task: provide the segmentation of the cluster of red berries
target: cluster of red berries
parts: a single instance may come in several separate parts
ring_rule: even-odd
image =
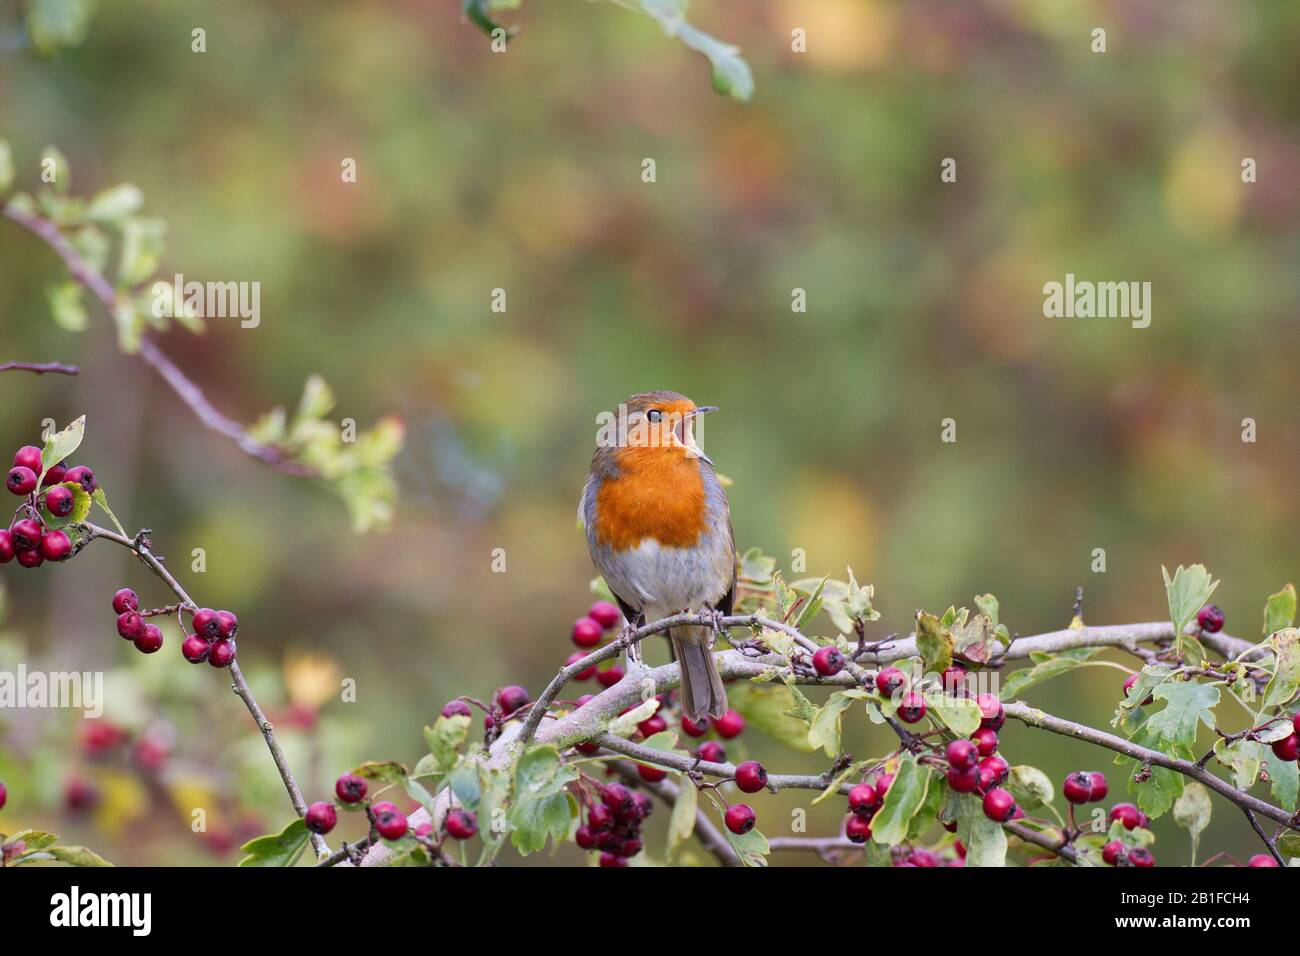
[[[181,645],[181,653],[188,662],[196,664],[206,662],[217,668],[227,668],[236,658],[235,638],[239,627],[237,616],[230,611],[205,608],[191,609],[182,607],[181,611],[191,613],[193,633],[186,636]],[[169,613],[171,609],[141,610],[138,596],[131,588],[122,588],[115,593],[112,602],[113,611],[118,615],[116,625],[119,636],[132,641],[141,653],[152,654],[163,646],[163,635],[159,628],[146,619],[152,616]]]
[[[366,806],[369,821],[375,832],[386,840],[398,840],[410,832],[419,839],[426,840],[432,838],[433,828],[431,823],[425,822],[412,829],[406,815],[391,801],[376,801]],[[304,816],[305,825],[311,832],[324,835],[333,830],[337,823],[337,810],[334,804],[326,801],[316,801],[309,806]],[[447,835],[458,840],[469,839],[477,833],[478,827],[476,815],[464,808],[453,808],[444,816],[443,827]],[[361,803],[367,795],[368,785],[365,779],[353,773],[344,773],[335,781],[335,796],[339,804],[351,806]]]
[[[886,697],[896,701],[895,712],[899,720],[908,724],[915,724],[924,718],[927,708],[925,700],[922,694],[911,688],[909,679],[903,671],[894,667],[886,667],[877,672],[875,680],[876,686],[880,693]]]
[[[572,642],[580,649],[566,659],[566,666],[576,663],[601,644],[607,634],[617,628],[623,619],[622,614],[618,607],[607,601],[600,600],[592,604],[586,615],[576,620],[571,631]],[[574,676],[574,680],[585,681],[595,679],[604,687],[608,688],[618,683],[624,675],[623,669],[616,664],[609,664],[602,671],[597,664],[584,669]]]
[[[644,793],[632,790],[620,783],[615,782],[599,787],[600,802],[589,802],[586,807],[586,817],[575,833],[575,843],[584,850],[601,850],[599,864],[603,867],[622,867],[627,865],[627,860],[640,852],[643,846],[641,835],[642,823],[653,813],[653,804]]]
[[[519,685],[507,685],[495,690],[489,705],[479,705],[485,707],[484,729],[491,735],[511,718],[522,715],[523,710],[532,700],[527,689]],[[442,717],[465,716],[472,716],[473,711],[469,703],[464,699],[456,698],[446,703],[441,711]]]
[[[13,494],[27,498],[8,530],[0,530],[0,565],[16,558],[21,567],[35,568],[47,561],[58,562],[70,557],[73,543],[65,531],[46,528],[41,506],[52,516],[64,519],[73,512],[75,505],[75,492],[69,485],[79,485],[88,495],[98,488],[93,472],[85,466],[68,467],[56,463],[46,472],[43,481],[39,478],[43,466],[41,449],[34,446],[24,446],[15,453],[13,466],[6,478],[6,486]]]
[[[884,797],[893,781],[893,774],[885,773],[877,776],[871,780],[855,785],[848,794],[848,808],[850,812],[845,824],[845,835],[852,842],[862,844],[867,842],[871,837],[871,821],[883,802]]]

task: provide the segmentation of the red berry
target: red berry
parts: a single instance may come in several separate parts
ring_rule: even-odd
[[[891,773],[884,773],[877,778],[874,784],[878,795],[883,799],[892,784],[895,776]]]
[[[234,642],[229,640],[220,640],[212,643],[208,663],[215,668],[224,668],[229,667],[236,657],[236,647]]]
[[[1005,716],[1003,706],[996,695],[988,693],[978,695],[976,701],[982,714],[981,727],[999,731],[1005,722]]]
[[[56,485],[47,491],[45,497],[45,507],[53,516],[61,518],[66,517],[71,514],[75,506],[75,497],[72,491],[63,485]]]
[[[853,787],[848,793],[848,804],[851,812],[866,817],[871,817],[881,804],[881,798],[875,787],[867,783],[861,783]]]
[[[219,616],[215,610],[208,608],[198,608],[194,613],[192,623],[195,633],[210,640],[215,640],[221,637],[221,625]]]
[[[50,488],[64,482],[67,470],[66,466],[62,464],[56,464],[46,471],[44,480],[42,483],[43,487]],[[32,469],[35,471],[39,473],[39,469]]]
[[[735,779],[738,788],[744,793],[755,793],[764,789],[766,785],[768,776],[764,767],[758,761],[750,760],[737,765]]]
[[[1222,610],[1216,605],[1211,604],[1203,607],[1198,611],[1197,618],[1198,624],[1202,630],[1211,633],[1219,632],[1223,628],[1225,621],[1225,616]]]
[[[609,688],[617,684],[623,679],[624,673],[621,667],[615,665],[598,672],[597,677],[597,682],[603,687]]]
[[[444,822],[448,835],[457,840],[464,840],[472,838],[477,832],[478,827],[476,817],[472,812],[462,809],[454,809],[447,814]]]
[[[926,714],[926,704],[922,695],[914,691],[904,695],[898,706],[896,713],[900,720],[909,724],[918,723]]]
[[[947,746],[946,753],[949,764],[953,769],[964,772],[977,764],[979,757],[979,753],[975,744],[968,740],[952,740]]]
[[[0,809],[3,809],[7,801],[7,786],[2,782],[0,782]]]
[[[1298,712],[1292,717],[1293,727],[1294,731],[1298,734],[1300,734],[1300,712]]]
[[[744,730],[745,724],[744,718],[734,709],[729,709],[722,716],[715,719],[713,725],[718,734],[724,738],[729,739],[736,737]]]
[[[335,790],[336,796],[342,803],[355,804],[365,797],[368,787],[366,780],[358,775],[346,772],[338,777],[335,784]]]
[[[622,784],[617,782],[608,785],[603,789],[602,797],[605,805],[612,812],[616,820],[626,821],[634,818],[636,814],[636,805],[630,790]]]
[[[909,856],[909,860],[914,866],[924,868],[933,868],[941,865],[937,856],[931,851],[925,848],[914,848]]]
[[[973,766],[961,771],[951,766],[947,772],[947,780],[950,788],[956,793],[972,793],[980,788],[981,776],[978,767]]]
[[[611,828],[614,823],[614,815],[610,808],[604,804],[595,804],[588,809],[587,825],[594,832],[600,832]]]
[[[34,568],[39,566],[44,562],[44,558],[39,549],[34,549],[25,551],[18,551],[16,557],[19,564],[25,568]]]
[[[472,716],[472,709],[468,703],[459,699],[455,699],[446,703],[440,712],[443,717],[464,716]]]
[[[1140,675],[1138,673],[1134,673],[1127,678],[1124,683],[1123,688],[1125,699],[1127,697],[1131,688],[1137,681]],[[1147,706],[1151,704],[1154,699],[1152,695],[1148,695],[1142,702],[1142,706]]]
[[[637,768],[640,778],[649,783],[654,783],[663,780],[667,775],[667,771],[661,768],[642,764],[638,764]]]
[[[638,819],[643,819],[650,816],[653,812],[653,803],[647,795],[639,791],[633,792],[633,800],[636,806],[637,814]]]
[[[1135,847],[1127,853],[1127,858],[1130,865],[1139,868],[1150,868],[1156,865],[1154,858],[1150,851],[1143,847]]]
[[[64,481],[80,484],[87,494],[92,494],[98,486],[94,474],[87,466],[77,466],[68,469],[64,476]]]
[[[1111,823],[1117,820],[1122,822],[1126,830],[1133,830],[1141,825],[1141,814],[1137,807],[1130,803],[1120,803],[1113,806],[1108,815],[1108,819]]]
[[[1102,853],[1103,861],[1107,864],[1113,866],[1117,865],[1125,857],[1125,849],[1124,845],[1121,841],[1115,840],[1107,843],[1102,847]]]
[[[329,833],[337,823],[337,813],[333,805],[324,801],[318,801],[311,804],[308,808],[304,818],[307,829],[312,832],[323,835]]]
[[[981,778],[983,782],[983,775],[987,770],[996,786],[1006,780],[1009,774],[1009,764],[1000,756],[996,754],[982,759],[978,766],[981,773]]]
[[[385,808],[374,813],[375,820],[374,825],[381,837],[388,840],[397,840],[404,836],[408,829],[408,821],[406,816],[398,810]]]
[[[824,677],[834,676],[842,670],[846,662],[844,656],[835,646],[825,646],[818,649],[813,656],[813,666],[817,673]]]
[[[609,852],[602,852],[599,858],[599,866],[603,868],[622,868],[628,865],[624,858],[616,854]]]
[[[11,533],[7,530],[0,530],[0,564],[7,563],[13,559],[17,553]]]
[[[114,612],[120,615],[129,611],[137,611],[139,608],[139,599],[135,592],[129,588],[124,588],[117,591],[113,598],[112,604]]]
[[[1011,818],[1017,808],[1013,796],[1007,791],[1000,788],[994,788],[987,792],[983,800],[983,811],[988,818],[996,822],[1005,822]]]
[[[724,817],[726,826],[731,832],[739,835],[749,832],[755,826],[756,818],[754,810],[746,804],[734,804],[727,809]]]
[[[377,815],[382,812],[395,812],[399,809],[394,803],[387,801],[376,801],[371,807],[371,812]]]
[[[571,637],[575,645],[581,648],[589,648],[598,645],[601,641],[603,632],[600,624],[591,617],[584,617],[576,620],[572,628]]]
[[[14,548],[18,552],[32,550],[38,547],[42,533],[42,528],[40,524],[29,518],[16,521],[10,528]]]
[[[1276,860],[1269,854],[1257,854],[1250,857],[1246,867],[1255,868],[1275,868],[1279,866]]]
[[[633,836],[628,836],[622,840],[617,849],[617,855],[624,858],[629,858],[634,856],[642,850],[643,846],[643,842],[639,837]]]
[[[418,825],[412,832],[415,837],[422,838],[426,838],[431,837],[433,830],[433,824],[427,821]]]
[[[584,681],[589,680],[595,677],[598,669],[597,665],[593,664],[573,674],[572,679],[576,681]],[[586,655],[581,651],[576,651],[566,659],[565,666],[569,667],[583,659]]]
[[[657,713],[638,724],[638,729],[644,737],[648,738],[667,729],[667,721]]]
[[[704,736],[708,730],[708,724],[707,720],[697,722],[683,715],[680,721],[681,730],[689,736],[696,737]]]
[[[1108,794],[1108,783],[1103,773],[1098,771],[1091,772],[1092,786],[1090,801],[1097,802],[1105,799]]]
[[[967,671],[962,665],[954,663],[944,670],[941,675],[941,686],[949,693],[955,693],[965,685],[967,675]]]
[[[1274,753],[1281,761],[1295,761],[1300,754],[1300,734],[1293,733],[1287,737],[1273,742],[1271,746]]]
[[[125,639],[132,640],[143,634],[146,623],[145,619],[135,611],[125,611],[118,615],[116,626],[119,635]]]
[[[1077,805],[1089,802],[1092,798],[1092,777],[1090,772],[1077,771],[1069,774],[1065,779],[1062,792],[1067,801]]]
[[[7,473],[6,484],[7,488],[15,495],[26,496],[36,489],[37,475],[29,468],[19,466],[12,469]]]
[[[207,661],[211,651],[211,643],[198,635],[187,635],[181,645],[181,651],[184,658],[192,664],[199,664]]]
[[[13,465],[17,467],[24,467],[39,474],[42,469],[42,449],[31,445],[20,447],[13,457]]]
[[[600,748],[596,742],[592,741],[585,741],[575,745],[575,749],[580,753],[584,755],[592,755],[598,752]]]
[[[54,562],[61,561],[69,557],[72,547],[71,541],[66,533],[61,530],[54,530],[43,535],[39,545],[41,556],[46,560]]]
[[[880,693],[887,697],[892,697],[895,692],[907,683],[906,675],[900,669],[893,667],[887,667],[878,672],[875,679],[876,686]]]
[[[221,610],[217,612],[220,625],[220,636],[223,638],[232,638],[236,636],[238,629],[238,620],[236,615],[227,610]]]
[[[134,646],[144,654],[153,654],[163,646],[163,635],[160,629],[152,624],[145,624],[143,633],[134,638]]]
[[[990,756],[996,752],[999,743],[997,732],[988,728],[980,728],[972,734],[970,739],[976,746],[978,752],[981,757]]]
[[[502,711],[507,715],[512,714],[529,703],[531,699],[527,690],[519,685],[508,685],[497,690],[494,696]]]
[[[596,848],[597,844],[596,834],[586,825],[580,825],[575,832],[575,842],[580,849],[591,850]]]
[[[721,744],[715,741],[706,741],[696,750],[696,755],[701,761],[715,763],[721,763],[726,761],[725,750]]]
[[[592,604],[587,613],[587,618],[593,620],[603,629],[608,630],[618,626],[622,618],[622,613],[616,605],[602,600]]]
[[[845,835],[851,842],[861,844],[866,843],[871,837],[871,828],[869,820],[855,813],[849,816],[845,824]]]

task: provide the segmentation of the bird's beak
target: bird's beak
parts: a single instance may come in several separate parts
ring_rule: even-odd
[[[693,417],[714,411],[719,410],[719,406],[700,406],[702,407],[697,407],[686,413],[686,417]]]
[[[717,406],[699,406],[683,414],[680,439],[682,444],[692,456],[699,458],[713,466],[712,461],[696,443],[692,429],[687,426],[692,418],[708,412],[718,410]]]

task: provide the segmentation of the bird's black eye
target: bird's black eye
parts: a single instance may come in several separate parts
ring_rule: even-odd
[[[647,419],[652,423],[659,423],[662,416],[660,410],[656,409],[652,409],[647,412]]]

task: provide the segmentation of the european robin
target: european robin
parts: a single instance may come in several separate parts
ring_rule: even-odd
[[[579,506],[579,518],[584,526],[591,556],[631,627],[687,611],[713,611],[716,616],[731,614],[736,573],[735,545],[726,496],[712,463],[695,442],[694,424],[698,416],[715,408],[696,406],[689,398],[668,390],[633,395],[620,408],[614,426],[602,428]],[[666,633],[681,671],[681,701],[684,714],[692,720],[721,715],[727,710],[726,693],[711,652],[717,629],[704,625],[674,627]],[[639,649],[629,648],[629,665],[640,665]]]

